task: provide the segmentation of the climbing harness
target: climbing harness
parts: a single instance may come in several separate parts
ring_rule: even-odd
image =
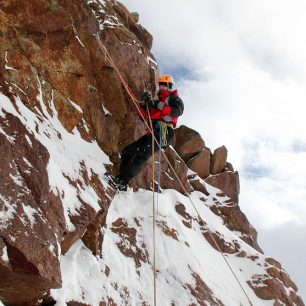
[[[167,123],[163,121],[159,121],[159,123],[161,139],[159,143],[162,148],[167,146],[168,144],[168,127]]]
[[[105,56],[110,62],[117,73],[123,84],[123,85],[138,111],[141,117],[144,121],[148,129],[152,135],[152,166],[153,196],[153,270],[154,278],[153,282],[154,298],[154,306],[156,306],[156,262],[155,258],[156,252],[156,238],[155,231],[156,223],[155,212],[154,179],[154,171],[155,167],[154,163],[154,145],[155,141],[159,146],[159,150],[162,151],[162,147],[155,137],[151,117],[149,116],[149,124],[143,115],[140,110],[138,105],[140,102],[135,96],[125,80],[122,75],[106,48],[99,38],[99,34],[97,32],[96,37],[99,45]],[[216,247],[221,254],[224,260],[237,282],[244,293],[249,302],[250,306],[254,306],[253,305],[247,293],[238,278],[223,252],[219,246],[210,229],[206,227],[207,232],[214,243]],[[162,152],[163,155],[170,168],[178,181],[196,212],[200,221],[205,225],[204,221],[186,189],[181,181],[172,165],[164,152]]]

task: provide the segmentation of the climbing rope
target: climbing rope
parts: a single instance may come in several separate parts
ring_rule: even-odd
[[[146,105],[149,122],[152,133],[152,184],[152,194],[153,196],[152,207],[153,225],[152,223],[153,231],[153,288],[154,306],[156,306],[156,215],[155,210],[156,212],[155,203],[155,188],[154,184],[155,180],[155,153],[154,155],[155,149],[155,139],[153,131],[153,126],[152,121],[149,115],[149,109],[148,105]]]
[[[161,154],[162,150],[160,149],[159,148],[158,155],[158,185],[157,202],[157,215],[159,211],[159,193],[161,189],[160,185],[161,179]],[[159,130],[159,147],[163,146],[162,145],[162,126],[160,123]]]
[[[159,150],[163,150],[161,146],[157,141],[154,134],[152,123],[150,116],[149,117],[150,126],[146,119],[141,112],[138,105],[140,102],[135,96],[130,88],[107,50],[105,46],[101,41],[97,32],[96,37],[99,45],[101,49],[114,68],[122,82],[126,90],[133,102],[145,124],[148,129],[152,135],[152,146],[154,146],[154,142],[158,143]],[[212,233],[208,227],[206,227],[207,232],[218,250],[221,254],[228,267],[248,300],[250,306],[254,306],[253,305],[247,293],[238,278],[223,252],[219,246]],[[153,240],[154,238],[153,247],[153,258],[154,280],[154,306],[156,306],[156,283],[155,250],[156,250],[155,245],[155,211],[154,188],[154,170],[153,172],[153,220]],[[171,164],[164,151],[162,153],[169,166],[182,188],[185,194],[188,198],[196,212],[200,221],[205,225],[204,221],[186,189],[177,174],[175,170]],[[152,147],[152,156],[154,159],[154,147]],[[152,166],[154,168],[154,162]]]

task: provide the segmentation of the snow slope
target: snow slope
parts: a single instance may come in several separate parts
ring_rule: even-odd
[[[72,300],[92,305],[99,305],[100,300],[110,303],[109,297],[119,305],[149,305],[153,305],[153,291],[152,256],[153,252],[152,229],[152,192],[143,190],[133,193],[130,189],[127,194],[118,194],[113,201],[108,213],[104,235],[102,258],[94,257],[81,241],[77,242],[66,255],[62,256],[61,267],[63,274],[63,289],[52,290],[52,295],[57,301],[57,306],[63,305]],[[220,253],[213,248],[203,237],[201,227],[197,221],[197,215],[188,198],[173,190],[165,190],[159,196],[159,209],[157,219],[156,247],[157,251],[156,259],[157,271],[157,305],[203,305],[204,297],[197,298],[191,294],[192,288],[197,291],[196,274],[200,277],[212,291],[214,303],[206,305],[219,305],[220,300],[225,306],[244,305],[249,305],[248,300],[231,273]],[[212,197],[218,198],[217,194],[219,190],[208,186],[211,195],[207,197],[199,192],[192,193],[191,197],[201,215],[211,231],[221,233],[228,242],[238,241],[248,257],[254,255],[259,257],[256,264],[248,258],[240,258],[235,255],[225,255],[254,305],[273,305],[273,301],[265,301],[257,298],[253,291],[246,283],[255,274],[265,274],[264,265],[265,257],[246,244],[224,226],[221,218],[212,213],[209,207]],[[132,243],[128,234],[114,232],[115,224],[123,218],[127,228],[136,229],[135,237],[137,242]],[[175,209],[176,203],[181,203],[186,207],[186,211],[193,217],[192,228],[186,227],[182,222],[182,218]],[[127,256],[129,250],[132,255],[140,252],[143,256],[139,262],[135,261],[134,256]],[[173,232],[177,239],[165,234],[165,228]],[[217,199],[221,202],[227,201],[225,197]],[[120,244],[124,245],[126,253],[123,253]]]
[[[190,200],[185,196],[174,190],[163,190],[159,197],[156,240],[157,284],[157,305],[248,305],[249,301],[231,272],[220,252],[214,249],[204,236],[208,229],[222,237],[226,245],[234,247],[239,245],[239,253],[245,253],[240,257],[236,254],[224,254],[250,299],[254,305],[273,305],[274,301],[265,301],[258,298],[247,282],[252,282],[257,286],[264,286],[262,281],[269,277],[266,270],[269,266],[264,255],[259,253],[239,238],[240,233],[230,231],[224,224],[223,219],[212,212],[210,206],[217,205],[228,205],[228,199],[217,189],[206,184],[209,196],[197,191],[189,195],[207,226],[201,222]],[[153,305],[153,279],[152,266],[153,258],[152,221],[152,192],[145,190],[134,192],[130,190],[125,194],[119,194],[115,196],[108,211],[106,223],[103,229],[102,257],[95,257],[79,239],[61,259],[61,269],[63,284],[61,289],[50,290],[57,305],[66,305],[70,300],[98,306],[103,300],[107,306],[113,303],[120,305]],[[29,110],[17,97],[14,104],[6,97],[1,94],[0,116],[5,117],[5,112],[11,113],[18,118],[32,135],[47,148],[50,156],[47,168],[50,186],[54,193],[61,196],[64,209],[67,228],[72,231],[74,227],[70,216],[79,215],[80,198],[90,204],[95,210],[99,212],[99,197],[93,189],[82,180],[82,171],[86,171],[89,177],[93,170],[102,182],[105,163],[110,163],[108,158],[95,141],[89,142],[83,140],[76,128],[70,134],[59,121],[52,99],[48,101],[49,111],[40,92],[37,98],[40,104],[35,113]],[[38,212],[26,207],[30,223],[34,224]],[[80,186],[74,187],[69,183],[69,179],[79,180]],[[5,215],[0,222],[9,222],[10,216]],[[179,214],[178,205],[186,211]],[[44,81],[38,79],[38,89]],[[13,138],[0,131],[12,142]],[[288,293],[293,289],[287,288]]]
[[[259,253],[239,238],[240,233],[230,231],[224,224],[223,219],[212,212],[210,206],[217,205],[228,205],[228,199],[217,189],[206,184],[209,196],[197,191],[189,195],[206,225],[200,221],[190,199],[174,190],[163,190],[159,196],[156,235],[157,293],[157,305],[249,305],[248,299],[231,272],[220,252],[214,249],[204,236],[208,229],[213,233],[217,233],[230,246],[240,245],[239,252],[245,255],[239,258],[236,254],[224,254],[248,296],[254,305],[273,305],[274,301],[265,301],[257,297],[248,283],[255,279],[258,286],[264,286],[261,281],[268,277],[266,270],[269,266],[264,255]],[[153,305],[153,281],[152,264],[153,260],[152,209],[152,192],[145,190],[134,192],[130,190],[125,194],[116,194],[108,211],[106,224],[103,228],[102,257],[95,257],[89,249],[79,239],[61,259],[61,269],[63,284],[61,289],[50,290],[57,305],[66,305],[70,300],[92,305],[100,305],[103,300],[107,306],[114,302],[118,305]],[[14,104],[2,94],[0,116],[5,117],[4,110],[18,117],[30,133],[46,147],[50,155],[48,167],[49,182],[53,192],[61,196],[65,213],[65,218],[68,228],[73,230],[73,225],[70,221],[71,216],[78,213],[79,197],[89,203],[97,212],[99,198],[95,191],[82,180],[81,172],[85,169],[89,176],[93,169],[101,181],[105,170],[104,163],[109,163],[109,159],[96,143],[83,140],[76,129],[69,134],[58,119],[52,100],[47,102],[51,111],[48,111],[40,93],[38,97],[41,109],[35,113],[31,112],[17,97]],[[82,186],[75,188],[70,185],[68,178],[81,180]],[[36,211],[27,209],[31,223],[35,222]],[[182,214],[178,209],[178,205],[186,211]],[[6,135],[11,142],[15,140]],[[287,288],[288,293],[293,289]]]

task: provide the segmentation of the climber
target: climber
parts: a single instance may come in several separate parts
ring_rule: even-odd
[[[159,87],[157,95],[159,99],[153,99],[149,92],[145,91],[142,96],[140,106],[142,114],[145,118],[148,116],[148,111],[152,122],[155,139],[159,142],[161,132],[162,135],[161,147],[166,148],[170,145],[174,135],[174,129],[177,123],[178,117],[182,115],[184,108],[183,101],[178,95],[178,90],[172,90],[173,84],[173,77],[170,75],[163,75],[159,77],[158,83]],[[129,181],[140,172],[145,162],[149,159],[152,154],[152,134],[149,132],[134,142],[124,148],[121,155],[121,163],[119,173],[120,174],[115,177],[109,173],[106,173],[106,177],[111,185],[112,185],[120,191],[126,191]],[[154,147],[154,153],[159,150],[157,143]]]

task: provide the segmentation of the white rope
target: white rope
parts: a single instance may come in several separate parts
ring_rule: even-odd
[[[153,294],[154,306],[156,306],[156,218],[155,197],[155,148],[155,143],[154,145],[155,139],[153,131],[152,134],[152,183],[152,193],[153,197],[152,202],[152,207],[153,221],[152,225],[153,229]],[[147,111],[150,125],[152,132],[153,130],[153,126],[152,121],[149,115],[149,109],[147,104]]]

